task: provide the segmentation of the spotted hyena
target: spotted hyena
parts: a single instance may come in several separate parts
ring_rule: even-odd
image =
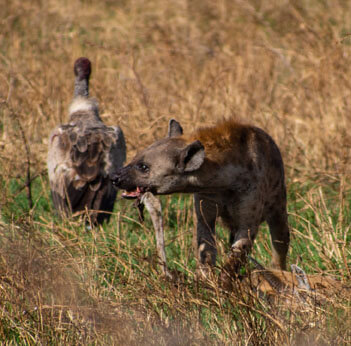
[[[289,243],[289,230],[287,222],[286,193],[283,162],[279,149],[271,137],[261,129],[231,120],[219,122],[216,126],[201,128],[189,135],[183,135],[183,130],[179,123],[172,119],[169,124],[168,136],[156,142],[136,155],[128,165],[114,172],[111,176],[114,184],[120,188],[126,190],[124,196],[137,198],[148,190],[155,194],[193,193],[197,220],[197,236],[196,249],[201,268],[205,268],[206,264],[214,265],[216,258],[215,223],[219,216],[229,230],[232,246],[231,254],[225,268],[229,271],[236,271],[250,250],[261,223],[266,220],[270,229],[273,250],[272,265],[277,268],[286,269],[286,259]]]

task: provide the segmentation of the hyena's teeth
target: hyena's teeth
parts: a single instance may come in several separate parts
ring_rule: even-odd
[[[124,198],[131,199],[140,198],[144,191],[143,190],[145,189],[138,187],[135,190],[131,191],[125,191],[122,193],[122,197]]]

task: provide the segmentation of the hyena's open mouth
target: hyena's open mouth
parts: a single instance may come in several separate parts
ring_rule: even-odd
[[[134,190],[126,190],[122,193],[122,197],[128,199],[140,199],[143,194],[144,193],[146,192],[146,188],[144,187],[136,187],[136,189]]]

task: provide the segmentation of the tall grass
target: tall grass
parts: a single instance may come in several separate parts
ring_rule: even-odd
[[[162,198],[169,267],[177,278],[173,283],[164,279],[160,275],[151,221],[139,224],[136,210],[129,201],[118,200],[110,223],[88,232],[78,220],[61,220],[56,216],[51,203],[45,164],[48,134],[57,124],[65,121],[73,90],[73,61],[80,56],[87,56],[93,63],[91,92],[99,101],[104,121],[109,124],[119,124],[125,133],[129,159],[141,148],[166,134],[168,119],[177,118],[188,133],[198,126],[214,124],[219,119],[231,117],[262,127],[276,140],[282,152],[286,168],[290,225],[292,234],[289,263],[297,263],[307,272],[334,276],[345,285],[349,285],[351,257],[350,240],[351,209],[350,166],[351,87],[349,82],[351,51],[351,4],[347,1],[206,1],[94,1],[0,1],[0,200],[1,221],[0,286],[0,338],[3,342],[26,344],[48,343],[135,344],[290,344],[303,345],[346,344],[351,342],[350,295],[338,295],[313,309],[296,309],[273,304],[238,285],[232,293],[223,292],[212,279],[205,283],[196,281],[194,254],[192,250],[193,206],[191,197],[183,195]],[[270,259],[270,241],[267,227],[263,224],[252,255],[267,265]],[[218,267],[224,262],[228,247],[228,235],[220,225],[217,230]],[[30,176],[33,206],[28,201],[28,171]]]

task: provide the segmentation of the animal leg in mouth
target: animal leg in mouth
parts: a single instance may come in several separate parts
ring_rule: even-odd
[[[161,266],[163,274],[168,278],[172,279],[172,274],[168,271],[165,251],[164,236],[163,221],[161,204],[158,198],[154,196],[151,192],[145,192],[142,196],[140,202],[142,204],[144,204],[150,215],[156,234],[156,239],[157,249],[158,255],[161,260]]]

